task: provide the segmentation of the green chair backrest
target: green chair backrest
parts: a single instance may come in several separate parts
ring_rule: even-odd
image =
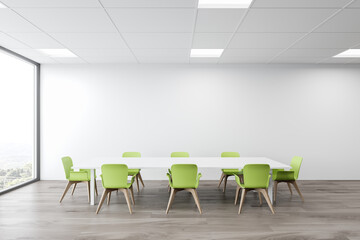
[[[240,157],[240,154],[237,152],[222,152],[221,155],[221,157]]]
[[[140,158],[141,157],[141,153],[139,152],[124,152],[122,156],[123,157],[133,157]]]
[[[67,156],[65,157],[63,157],[62,160],[63,165],[66,177],[66,179],[69,179],[70,175],[71,167],[72,169],[73,163],[71,157]]]
[[[270,167],[268,164],[248,164],[243,167],[244,184],[245,188],[267,188],[269,183],[269,179]]]
[[[187,152],[172,152],[171,155],[171,157],[183,157],[187,158],[190,157],[189,153]]]
[[[102,184],[104,188],[126,188],[128,184],[127,180],[128,174],[128,169],[127,165],[123,164],[103,164],[101,168],[102,173],[101,178],[102,176]]]
[[[171,166],[171,174],[173,186],[175,188],[195,188],[196,186],[198,171],[197,165],[193,164],[175,164]]]
[[[294,174],[295,180],[298,179],[299,171],[300,171],[300,167],[302,163],[303,158],[298,156],[296,156],[292,158],[291,165],[292,169],[290,170],[294,171]]]

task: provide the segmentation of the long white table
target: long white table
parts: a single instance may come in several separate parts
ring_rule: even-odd
[[[95,169],[101,169],[101,164],[126,164],[129,168],[152,169],[168,169],[174,164],[196,164],[199,169],[212,168],[220,169],[225,168],[237,168],[241,169],[248,164],[268,164],[271,169],[281,169],[290,170],[290,166],[268,158],[262,157],[249,157],[231,158],[209,157],[199,157],[181,158],[159,157],[145,157],[141,158],[106,158],[101,160],[89,160],[85,163],[80,163],[72,168],[75,170],[80,169],[91,169],[90,194],[90,204],[95,206]],[[271,179],[268,190],[268,192],[272,203],[273,200],[273,184]]]

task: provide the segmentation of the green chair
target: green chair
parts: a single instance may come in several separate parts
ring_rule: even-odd
[[[221,168],[222,172],[219,182],[218,187],[219,188],[223,180],[224,180],[224,184],[223,191],[224,193],[226,189],[227,181],[228,177],[235,175],[240,175],[240,179],[242,180],[242,171],[238,169],[222,169]],[[231,158],[239,158],[240,156],[241,155],[237,152],[222,152],[221,155],[222,158],[230,157]]]
[[[66,178],[68,181],[67,185],[60,199],[60,204],[71,186],[73,184],[74,184],[72,192],[72,196],[74,192],[77,184],[77,183],[84,182],[87,184],[88,194],[88,200],[90,203],[90,169],[83,169],[79,171],[74,171],[72,170],[73,164],[71,157],[67,156],[62,158],[62,161],[65,173]],[[96,193],[97,195],[97,191],[96,180],[95,182],[95,187]]]
[[[243,169],[243,178],[244,182],[242,184],[238,175],[234,174],[236,182],[237,182],[238,186],[236,193],[235,200],[236,204],[239,193],[241,187],[241,197],[239,209],[238,214],[240,214],[242,209],[246,194],[249,191],[254,190],[258,192],[260,197],[260,205],[261,203],[261,197],[260,193],[263,195],[270,209],[273,214],[275,213],[269,197],[267,189],[269,185],[269,182],[271,175],[269,175],[270,171],[269,165],[265,164],[246,164]]]
[[[176,193],[183,190],[187,191],[191,193],[199,210],[200,214],[202,214],[202,212],[198,196],[196,190],[199,184],[200,177],[202,176],[201,173],[198,173],[198,167],[194,164],[174,164],[171,168],[171,175],[167,173],[169,179],[169,183],[171,188],[171,192],[166,212],[167,215],[171,207]]]
[[[171,158],[189,158],[190,156],[188,152],[172,152],[171,154]],[[171,171],[172,170],[168,169],[168,172],[170,175],[171,178]],[[168,185],[168,192],[170,192],[170,185]]]
[[[123,164],[103,164],[101,168],[102,173],[101,175],[102,183],[104,190],[96,212],[98,214],[106,197],[108,197],[107,204],[108,206],[110,202],[111,192],[114,191],[119,190],[124,193],[129,210],[130,214],[132,214],[132,210],[129,195],[128,188],[130,191],[131,195],[130,195],[133,205],[135,204],[132,185],[134,181],[136,175],[133,175],[129,184],[128,181],[128,169],[127,165]]]
[[[298,156],[294,156],[296,157],[293,157],[291,163],[291,167],[292,167],[290,171],[284,171],[283,169],[279,169],[273,170],[274,191],[274,201],[276,201],[277,189],[277,187],[278,183],[282,182],[286,182],[290,191],[290,192],[292,196],[291,184],[292,184],[298,193],[303,202],[305,200],[304,199],[296,182],[298,178],[299,173],[303,158]]]
[[[141,169],[128,169],[129,175],[130,176],[136,176],[135,178],[137,186],[137,190],[139,193],[139,180],[140,180],[143,187],[145,186],[143,181],[142,179],[141,172],[140,174]],[[124,152],[122,156],[124,158],[134,157],[135,158],[139,158],[141,157],[141,153],[139,152]]]

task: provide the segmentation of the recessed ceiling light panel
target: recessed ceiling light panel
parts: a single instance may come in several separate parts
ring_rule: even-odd
[[[42,53],[48,55],[49,57],[60,58],[76,58],[77,56],[67,49],[37,49]]]
[[[334,57],[339,58],[360,58],[360,49],[349,49],[339,54],[334,56]]]
[[[193,49],[192,48],[190,57],[201,57],[216,58],[220,57],[224,49]]]
[[[199,0],[198,7],[199,8],[249,8],[250,4],[251,4],[252,0]]]
[[[0,2],[0,9],[3,8],[7,8],[5,5]]]

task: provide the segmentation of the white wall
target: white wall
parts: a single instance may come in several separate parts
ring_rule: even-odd
[[[358,66],[326,65],[183,65],[79,65],[42,65],[41,96],[41,179],[65,179],[60,158],[66,155],[72,156],[77,163],[83,163],[90,159],[97,159],[119,157],[125,151],[140,151],[143,156],[168,156],[173,151],[188,151],[193,156],[218,156],[223,151],[238,151],[243,156],[266,156],[288,164],[292,156],[299,155],[304,157],[303,165],[300,173],[300,179],[360,179],[360,70]],[[143,178],[148,179],[165,179],[165,172],[154,172],[143,170]],[[205,179],[219,179],[219,171],[202,170]]]

